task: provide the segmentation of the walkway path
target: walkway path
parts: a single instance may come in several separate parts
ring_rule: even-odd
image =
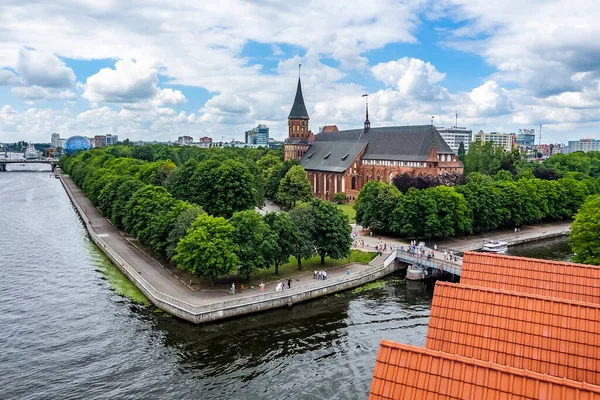
[[[239,293],[231,295],[224,291],[193,291],[159,263],[132,244],[105,218],[99,212],[68,175],[62,175],[63,182],[67,186],[82,209],[93,230],[102,240],[128,263],[149,283],[156,289],[168,295],[198,306],[221,302],[227,300],[253,296],[258,294],[275,291],[275,286],[278,282],[267,283],[263,293],[258,287],[245,289]],[[355,263],[349,265],[327,269],[328,279],[345,275],[349,268],[351,272],[351,276],[371,266]],[[292,288],[296,288],[317,282],[312,278],[312,272],[299,276],[293,277]],[[287,278],[285,282],[287,290]]]

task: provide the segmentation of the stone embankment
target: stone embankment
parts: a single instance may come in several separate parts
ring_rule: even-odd
[[[341,271],[326,280],[311,281],[308,277],[298,280],[305,283],[280,292],[248,293],[237,295],[217,295],[193,291],[174,276],[157,262],[127,241],[111,223],[105,219],[68,176],[61,175],[60,180],[85,225],[91,239],[142,293],[156,306],[166,312],[185,320],[198,324],[295,304],[353,288],[378,279],[396,270],[396,253],[380,255],[368,265],[352,264],[342,270],[350,269],[351,273],[347,274]]]

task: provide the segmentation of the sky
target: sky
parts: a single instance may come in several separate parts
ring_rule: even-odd
[[[286,1],[264,0],[176,1],[63,0],[41,1],[3,0],[0,5],[0,143],[24,140],[49,143],[51,133],[58,132],[64,138],[74,135],[118,134],[120,139],[168,141],[184,135],[243,141],[245,131],[261,123],[269,126],[271,137],[283,140],[287,135],[287,119],[296,89],[300,63],[304,99],[310,116],[310,128],[315,134],[322,125],[335,124],[341,129],[362,127],[364,119],[364,97],[368,93],[371,126],[430,124],[433,115],[435,126],[453,126],[458,113],[458,125],[478,131],[516,132],[520,129],[538,129],[543,124],[542,143],[564,143],[581,138],[600,138],[600,3],[596,0],[402,0]]]

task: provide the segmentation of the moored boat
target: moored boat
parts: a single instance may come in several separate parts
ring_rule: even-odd
[[[485,252],[489,252],[503,254],[507,252],[508,248],[508,244],[507,242],[497,241],[489,241],[485,240],[481,251]]]

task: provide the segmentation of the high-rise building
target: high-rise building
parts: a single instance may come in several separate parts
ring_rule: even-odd
[[[596,139],[582,139],[575,141],[568,141],[568,153],[579,151],[587,152],[590,151],[600,151],[600,140]]]
[[[182,136],[178,137],[178,144],[181,145],[191,145],[193,142],[193,137],[189,136]]]
[[[475,135],[475,140],[485,142],[492,141],[495,146],[501,147],[506,151],[510,152],[516,145],[516,135],[513,133],[502,133],[496,132],[486,133],[481,130]]]
[[[519,129],[519,133],[516,135],[516,139],[515,143],[518,148],[524,153],[532,153],[534,149],[535,141],[535,129]]]
[[[459,127],[455,126],[450,128],[437,127],[436,129],[452,150],[457,154],[461,141],[464,145],[465,149],[465,153],[467,153],[472,142],[472,130],[468,129],[465,127]]]
[[[95,135],[92,143],[94,148],[97,148],[102,147],[102,141],[104,137],[104,135]]]
[[[267,147],[269,144],[269,129],[267,125],[259,124],[258,126],[249,130],[245,132],[245,143],[247,144]]]
[[[102,137],[101,147],[114,145],[117,143],[118,139],[118,135],[114,135],[108,134]]]
[[[51,146],[54,148],[61,147],[60,144],[60,134],[56,133],[53,133],[51,136]]]

